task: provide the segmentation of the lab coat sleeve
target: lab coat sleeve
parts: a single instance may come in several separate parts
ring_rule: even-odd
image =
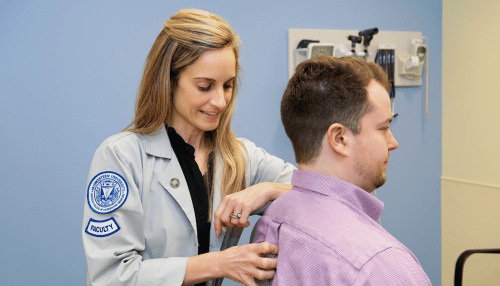
[[[248,152],[248,158],[246,166],[247,170],[246,174],[249,175],[247,182],[252,185],[262,182],[273,182],[289,184],[291,181],[293,170],[296,169],[291,163],[286,163],[281,159],[274,156],[268,153],[262,148],[257,147],[254,143],[244,138],[238,139],[243,143]]]
[[[87,192],[84,209],[83,229],[82,231],[84,248],[88,267],[88,285],[181,285],[184,279],[187,263],[187,257],[160,258],[144,260],[141,254],[145,249],[145,243],[143,209],[141,201],[142,171],[142,161],[146,155],[141,149],[141,145],[138,139],[134,140],[129,137],[126,141],[123,135],[118,138],[114,137],[108,138],[98,149],[95,154],[91,166],[87,186]],[[103,172],[113,172],[120,175],[126,182],[128,186],[128,196],[119,208],[107,214],[99,214],[92,209],[89,204],[88,188],[93,178]],[[114,233],[104,236],[97,236],[90,234],[86,231],[90,221],[108,221],[113,219],[120,229]]]
[[[245,155],[246,163],[246,175],[247,187],[263,182],[272,182],[290,184],[291,182],[292,174],[296,167],[289,163],[285,163],[283,160],[268,153],[262,148],[257,147],[253,142],[243,138],[238,138],[244,145],[247,152],[243,151]],[[269,205],[270,202],[263,207],[253,212],[252,215],[259,214],[257,215],[262,215]]]

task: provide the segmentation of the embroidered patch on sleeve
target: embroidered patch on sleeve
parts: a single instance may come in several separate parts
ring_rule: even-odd
[[[95,220],[91,218],[90,219],[88,224],[85,230],[85,232],[93,236],[99,237],[103,237],[108,236],[120,230],[120,228],[116,221],[112,216],[111,218],[110,218],[106,220]]]
[[[98,174],[90,181],[87,194],[88,204],[93,211],[100,214],[105,214],[110,213],[121,207],[127,198],[129,190],[125,179],[120,175],[114,172],[106,171]]]

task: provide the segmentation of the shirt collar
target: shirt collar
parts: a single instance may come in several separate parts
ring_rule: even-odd
[[[292,186],[308,190],[328,196],[333,197],[340,200],[344,200],[370,217],[374,220],[377,220],[380,216],[384,208],[384,204],[374,196],[362,189],[352,184],[337,178],[312,172],[299,170],[294,170],[292,178]]]
[[[183,138],[179,135],[173,127],[166,127],[167,129],[167,133],[172,147],[176,153],[177,154],[180,152],[184,154],[189,156],[194,157],[195,150],[193,146],[185,142]]]
[[[143,139],[145,151],[149,155],[162,158],[171,159],[172,155],[172,147],[164,125],[162,124],[159,129],[155,132],[150,134],[142,134],[140,135]]]

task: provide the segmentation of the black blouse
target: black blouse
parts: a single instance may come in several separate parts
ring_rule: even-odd
[[[197,229],[198,247],[198,254],[201,254],[209,252],[210,235],[210,229],[211,225],[208,221],[209,215],[209,196],[208,191],[211,186],[213,178],[213,152],[209,156],[208,170],[205,175],[206,176],[207,187],[205,184],[205,180],[195,160],[194,154],[195,150],[194,147],[186,143],[181,136],[177,134],[174,128],[166,126],[169,139],[175,154],[179,162],[188,186],[195,213]],[[205,283],[197,284],[198,285],[205,285]]]

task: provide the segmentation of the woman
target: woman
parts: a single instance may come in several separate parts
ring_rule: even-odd
[[[239,38],[228,24],[217,16],[201,10],[182,10],[165,23],[148,56],[137,99],[135,118],[125,131],[105,140],[96,152],[90,169],[83,225],[83,239],[88,265],[87,285],[188,285],[195,284],[220,285],[222,276],[247,285],[255,285],[254,278],[267,279],[274,275],[277,259],[263,258],[261,254],[278,252],[277,246],[266,243],[227,248],[237,244],[242,227],[248,227],[248,216],[255,211],[262,212],[265,205],[290,189],[289,181],[294,167],[258,148],[248,140],[235,138],[229,126],[235,104],[239,63]]]

